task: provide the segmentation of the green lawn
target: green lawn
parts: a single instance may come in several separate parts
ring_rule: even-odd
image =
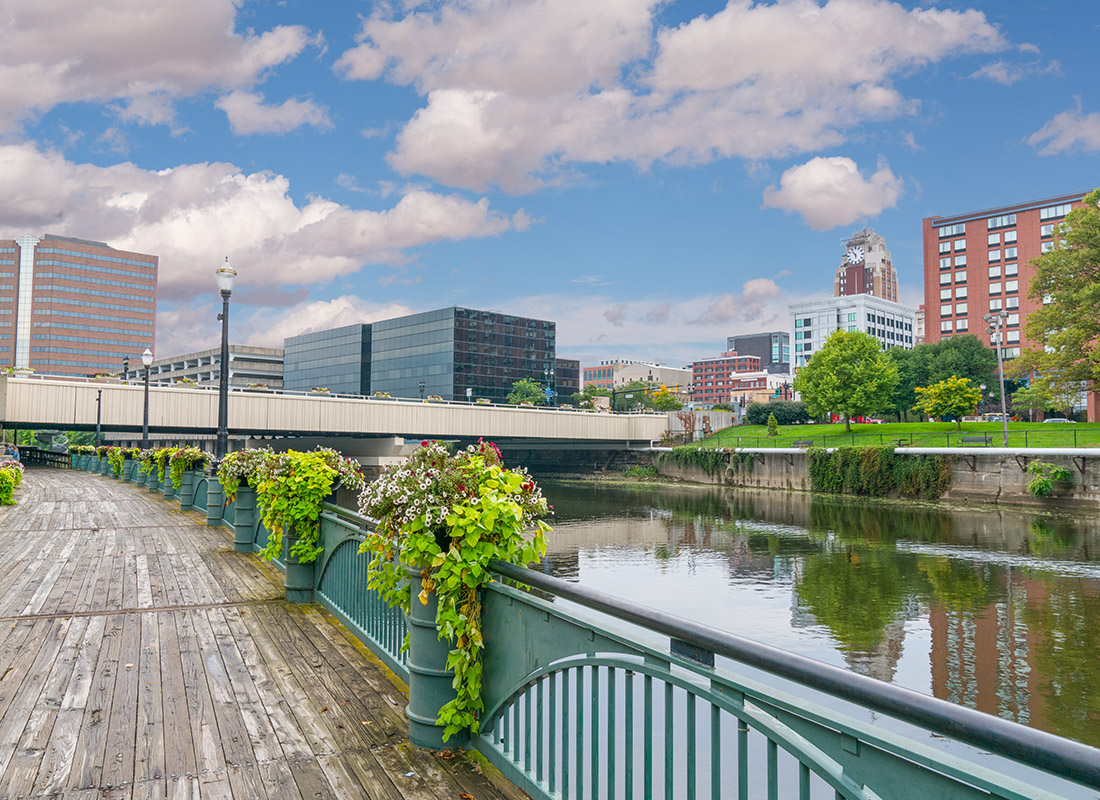
[[[900,439],[903,446],[952,447],[961,445],[960,437],[991,436],[990,446],[1002,446],[1002,424],[997,422],[963,422],[961,434],[953,422],[925,423],[852,424],[850,433],[846,432],[844,423],[780,426],[778,437],[767,437],[767,426],[736,426],[719,431],[698,445],[706,447],[791,447],[796,442],[812,441],[814,446],[897,444]],[[1100,423],[1054,424],[1009,422],[1009,447],[1100,447]]]

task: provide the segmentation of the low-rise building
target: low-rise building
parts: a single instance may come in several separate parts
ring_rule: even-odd
[[[742,373],[762,372],[760,356],[742,355],[733,351],[727,351],[718,356],[695,361],[691,364],[692,380],[692,401],[697,405],[709,407],[719,403],[730,403],[733,393],[733,387]]]
[[[244,387],[257,384],[273,389],[281,389],[283,385],[283,369],[284,355],[282,349],[229,344],[229,384],[234,387]],[[150,369],[150,385],[170,385],[181,382],[205,386],[219,385],[221,372],[221,347],[154,360]],[[139,358],[130,362],[126,379],[135,382],[144,380],[144,369]]]

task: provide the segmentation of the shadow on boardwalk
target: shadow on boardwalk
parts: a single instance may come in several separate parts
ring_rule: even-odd
[[[469,754],[447,759],[408,745],[403,691],[357,646],[350,634],[317,606],[295,606],[282,601],[282,575],[253,556],[233,554],[231,534],[135,486],[74,470],[28,470],[16,505],[0,511],[0,798],[34,797],[113,798],[478,798],[525,798],[488,765],[480,766]]]

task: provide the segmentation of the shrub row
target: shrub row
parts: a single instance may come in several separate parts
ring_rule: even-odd
[[[898,455],[892,446],[872,446],[868,447],[841,447],[831,451],[821,448],[810,448],[808,452],[811,489],[816,492],[882,497],[895,492],[902,497],[936,499],[946,491],[951,481],[951,462],[949,457],[940,455]]]

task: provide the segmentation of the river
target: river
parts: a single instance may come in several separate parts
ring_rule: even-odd
[[[690,486],[602,484],[545,480],[539,483],[555,508],[545,568],[555,576],[858,672],[1100,747],[1100,518],[1027,510],[947,508],[931,504],[906,504],[831,496]]]

